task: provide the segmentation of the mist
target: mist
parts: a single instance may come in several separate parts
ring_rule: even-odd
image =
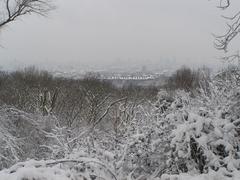
[[[57,9],[49,13],[47,18],[36,15],[26,17],[9,25],[1,30],[0,38],[1,46],[0,50],[1,56],[0,61],[2,67],[13,69],[25,66],[34,65],[44,68],[65,68],[69,67],[80,68],[105,68],[117,65],[124,66],[133,66],[140,67],[144,65],[151,64],[161,67],[176,67],[186,64],[190,66],[200,66],[204,64],[214,67],[221,67],[221,63],[217,58],[222,54],[214,48],[212,33],[223,33],[225,25],[223,20],[220,16],[222,12],[216,9],[217,3],[213,1],[187,0],[178,1],[176,0],[163,1],[159,0],[104,0],[100,1],[94,0],[58,0],[55,2]]]

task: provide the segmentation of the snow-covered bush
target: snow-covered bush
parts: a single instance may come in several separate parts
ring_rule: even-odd
[[[165,98],[160,95],[157,103],[148,103],[136,105],[131,105],[129,101],[124,107],[121,103],[118,108],[120,109],[116,118],[118,120],[118,124],[114,124],[113,128],[110,126],[105,126],[105,130],[103,127],[103,123],[93,129],[90,127],[86,127],[74,129],[71,130],[66,127],[61,127],[57,126],[50,132],[45,134],[49,140],[45,147],[51,150],[51,158],[57,158],[76,159],[84,157],[97,159],[110,167],[117,176],[122,178],[126,177],[130,174],[132,179],[136,179],[140,177],[157,176],[163,173],[162,169],[166,168],[166,162],[170,155],[168,152],[170,149],[170,142],[167,137],[170,133],[172,127],[164,120],[166,115],[179,106],[181,102],[175,102],[174,107],[171,107],[173,99]],[[167,99],[169,101],[168,108],[163,111],[163,106],[166,102]],[[128,116],[128,120],[124,119]]]
[[[176,165],[177,172],[187,172],[191,171],[201,173],[206,173],[210,170],[218,171],[224,173],[222,175],[231,176],[232,172],[239,170],[240,166],[239,127],[239,97],[239,93],[238,87],[231,83],[231,86],[226,86],[226,84],[220,84],[220,80],[215,80],[211,85],[211,91],[207,97],[205,93],[198,97],[190,99],[190,104],[185,106],[184,108],[187,113],[187,118],[184,118],[182,122],[177,125],[172,134],[172,139],[171,141],[173,160]],[[183,115],[182,112],[178,112],[178,116]],[[176,118],[175,114],[174,118]]]
[[[179,91],[171,92],[160,90],[156,100],[122,98],[108,95],[98,99],[96,113],[91,114],[91,105],[86,108],[78,107],[80,99],[75,103],[74,98],[70,99],[66,106],[74,103],[69,120],[67,109],[55,116],[54,112],[41,114],[36,111],[30,113],[8,106],[0,106],[0,169],[7,168],[20,161],[24,161],[28,158],[37,160],[44,159],[53,159],[40,162],[36,161],[21,163],[9,169],[0,172],[0,179],[13,179],[18,176],[22,178],[46,180],[57,178],[65,180],[74,179],[110,179],[156,179],[162,176],[163,180],[199,179],[203,180],[214,177],[233,179],[238,177],[240,166],[240,149],[239,145],[240,129],[240,91],[238,83],[228,74],[220,73],[210,81],[202,74],[201,80],[205,80],[196,91],[192,92]],[[29,169],[34,172],[34,174],[29,173]],[[81,104],[87,106],[85,101]]]
[[[0,106],[0,145],[1,143],[0,150],[0,169],[8,167],[13,164],[19,161],[25,160],[28,158],[33,158],[37,159],[49,157],[49,151],[45,148],[41,147],[48,141],[46,137],[45,132],[49,132],[52,128],[53,121],[55,121],[55,118],[51,116],[46,117],[36,114],[27,113],[25,112],[10,106]]]

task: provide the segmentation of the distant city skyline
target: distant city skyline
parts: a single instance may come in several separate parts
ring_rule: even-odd
[[[223,62],[218,59],[214,59],[217,61],[215,62],[205,64],[200,62],[198,63],[191,62],[187,62],[187,60],[184,62],[169,60],[169,58],[165,58],[168,60],[164,61],[152,61],[148,60],[147,62],[142,61],[140,62],[137,60],[119,60],[114,62],[114,61],[110,63],[102,63],[96,64],[80,63],[76,62],[71,64],[65,63],[61,63],[57,64],[57,63],[46,62],[24,63],[26,62],[16,60],[10,61],[5,62],[0,64],[0,70],[5,70],[9,71],[27,68],[28,67],[35,66],[35,67],[43,70],[54,71],[67,71],[65,72],[78,71],[84,73],[84,72],[97,71],[122,72],[137,72],[142,71],[143,67],[148,71],[152,71],[155,72],[159,70],[175,70],[183,66],[186,66],[195,69],[199,68],[203,66],[207,66],[212,69],[216,70],[220,69],[225,66],[226,63],[221,63]]]

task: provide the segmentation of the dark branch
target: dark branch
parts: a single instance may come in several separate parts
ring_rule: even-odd
[[[213,35],[215,36],[215,40],[214,44],[215,48],[219,50],[223,50],[226,52],[227,52],[228,46],[231,41],[240,33],[240,11],[231,16],[232,17],[222,16],[222,17],[228,21],[227,24],[227,30],[225,34],[221,35]],[[218,7],[224,10],[230,7],[230,0],[220,0],[220,4]]]
[[[0,28],[22,16],[28,14],[33,14],[31,13],[38,14],[44,16],[51,10],[55,8],[54,7],[50,1],[51,0],[6,0],[1,2],[0,1],[0,5],[2,4],[5,8],[1,10],[3,13],[2,17],[0,17]],[[3,14],[5,13],[6,15]]]

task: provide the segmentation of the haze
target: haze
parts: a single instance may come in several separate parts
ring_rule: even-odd
[[[216,66],[221,63],[215,58],[221,55],[213,46],[213,38],[212,33],[220,33],[224,32],[224,21],[220,16],[223,12],[216,8],[218,2],[205,0],[107,0],[56,0],[57,9],[49,14],[48,18],[36,16],[28,16],[11,24],[6,28],[2,29],[0,36],[1,51],[0,61],[2,67],[13,68],[29,65],[37,65],[42,67],[67,66],[79,67],[84,65],[89,67],[100,66],[110,66],[114,64],[119,64],[127,66],[129,62],[140,66],[151,62],[159,65],[166,66],[171,62],[171,65],[176,66],[184,64],[194,66],[205,64],[212,66]],[[235,0],[235,4],[239,7],[240,3]]]

